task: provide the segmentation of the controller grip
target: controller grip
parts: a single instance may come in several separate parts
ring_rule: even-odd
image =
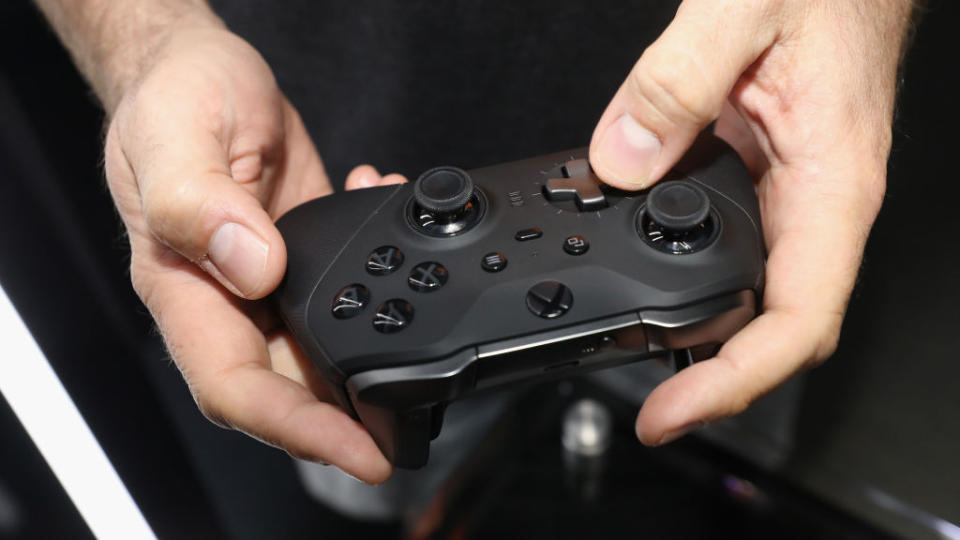
[[[317,198],[293,208],[277,220],[276,225],[285,241],[287,250],[287,271],[283,281],[277,290],[277,296],[289,306],[305,305],[316,285],[351,237],[403,186],[401,184],[341,192],[332,196]]]
[[[287,253],[286,275],[272,296],[287,326],[321,373],[334,396],[346,410],[351,411],[351,404],[343,388],[344,375],[327,357],[307,323],[307,310],[312,293],[349,238],[359,230],[399,189],[399,185],[349,191],[311,200],[292,209],[278,219],[276,225],[284,239]]]
[[[442,410],[439,405],[427,405],[401,410],[359,401],[354,406],[361,421],[385,456],[395,467],[407,469],[419,469],[427,464],[430,443],[442,420]]]

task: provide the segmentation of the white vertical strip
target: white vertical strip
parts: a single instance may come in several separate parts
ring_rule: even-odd
[[[95,536],[100,539],[135,540],[156,538],[152,531],[100,446],[4,291],[0,288],[0,391],[10,405]]]

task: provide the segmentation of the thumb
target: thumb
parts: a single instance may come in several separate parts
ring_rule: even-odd
[[[723,104],[741,75],[774,41],[777,29],[773,18],[751,3],[721,2],[714,0],[686,0],[681,5],[674,19],[665,31],[642,55],[606,109],[594,131],[590,146],[590,161],[599,177],[609,184],[625,189],[643,189],[660,179],[680,158],[703,128],[719,116]]]
[[[130,130],[136,134],[125,138],[115,124],[108,134],[107,177],[131,236],[131,243],[135,252],[157,241],[197,264],[236,295],[250,299],[260,298],[272,291],[282,278],[286,263],[284,243],[272,220],[254,194],[233,178],[227,150],[215,134],[201,127],[182,123],[174,125],[153,122],[151,130]],[[116,196],[125,192],[139,194],[139,205],[132,205]],[[119,152],[109,152],[110,147],[119,148]]]

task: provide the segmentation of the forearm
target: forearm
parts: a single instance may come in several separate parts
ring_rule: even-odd
[[[222,26],[222,22],[215,15],[204,0],[34,0],[72,56],[78,68],[90,84],[110,115],[127,89],[136,82],[140,75],[154,60],[173,30],[201,26]]]

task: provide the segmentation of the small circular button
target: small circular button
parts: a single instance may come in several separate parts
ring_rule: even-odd
[[[473,195],[474,188],[472,180],[468,173],[456,167],[445,166],[427,170],[414,183],[413,189],[416,202],[423,208],[430,212],[441,213],[448,213],[460,211],[466,205]]]
[[[360,314],[369,302],[370,298],[370,292],[366,287],[360,284],[352,284],[343,288],[335,295],[332,306],[332,313],[335,318],[340,319],[348,319]]]
[[[488,272],[499,272],[507,266],[507,258],[502,253],[496,252],[486,253],[481,261],[481,265],[484,270]]]
[[[381,276],[390,274],[399,268],[402,264],[404,260],[404,255],[399,249],[393,246],[381,246],[372,252],[368,257],[366,263],[366,268],[369,273],[374,275]]]
[[[679,181],[669,181],[657,185],[649,193],[647,200],[647,211],[651,219],[657,224],[669,231],[681,232],[691,230],[699,226],[707,219],[710,212],[710,202],[708,196],[703,190],[689,182]]]
[[[577,256],[586,253],[589,249],[589,243],[582,235],[571,235],[564,241],[563,248],[566,253]]]
[[[428,292],[437,290],[447,282],[448,276],[448,271],[444,266],[436,262],[424,262],[415,266],[411,271],[408,277],[408,283],[411,288],[418,292]]]
[[[545,281],[537,284],[529,290],[526,296],[526,303],[529,310],[534,314],[540,317],[550,319],[560,317],[570,309],[573,303],[573,295],[569,288],[560,282],[552,281]]]
[[[402,299],[392,299],[383,303],[377,308],[373,322],[374,328],[379,332],[387,334],[396,333],[410,325],[414,316],[414,308],[410,303]]]

